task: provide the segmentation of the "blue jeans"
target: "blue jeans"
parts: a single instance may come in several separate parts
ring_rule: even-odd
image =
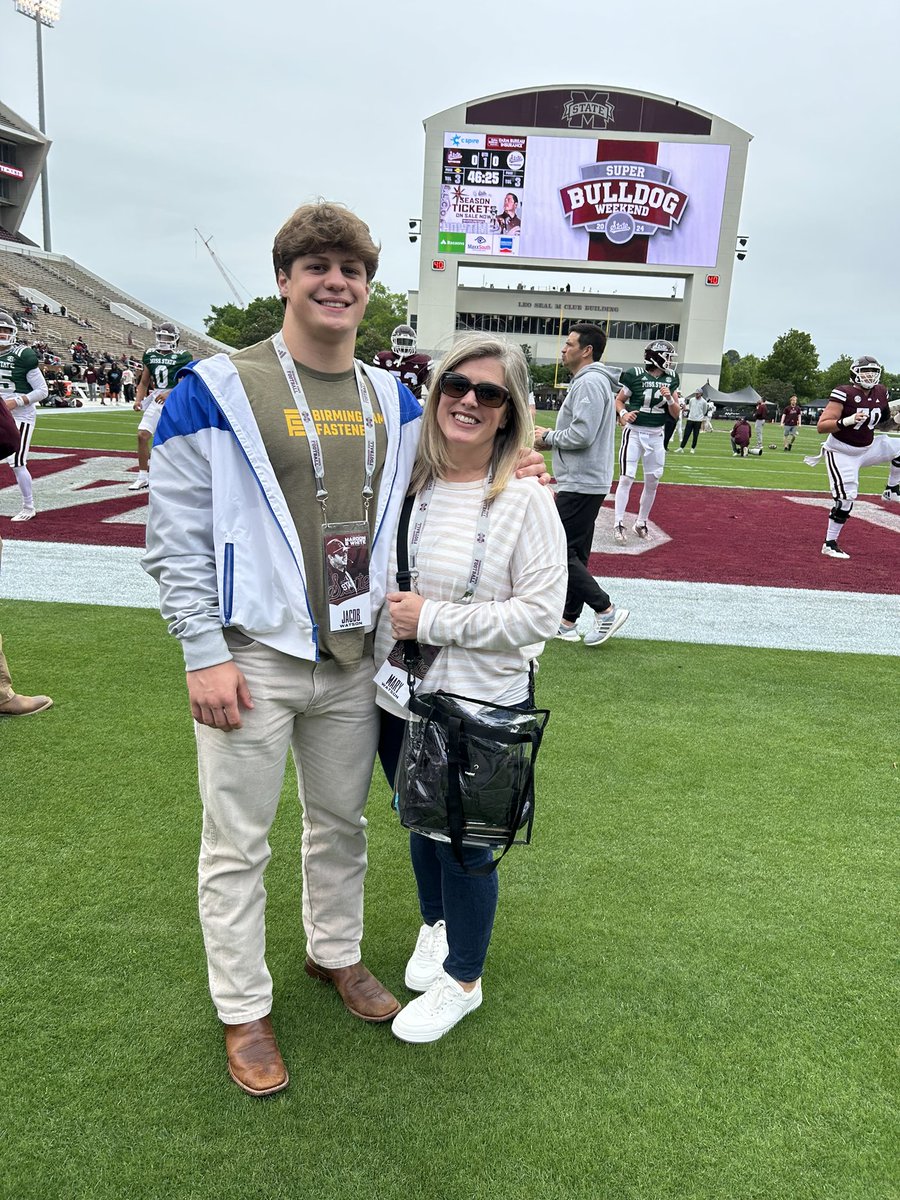
[[[451,845],[410,832],[410,855],[417,886],[420,910],[424,924],[433,925],[440,920],[445,920],[449,950],[443,969],[452,977],[463,983],[474,982],[482,976],[497,907],[499,888],[497,872],[482,876],[467,874],[457,861]],[[393,788],[405,721],[383,711],[379,755],[389,783]],[[469,869],[490,863],[494,855],[489,848],[465,846],[462,851],[465,864]]]

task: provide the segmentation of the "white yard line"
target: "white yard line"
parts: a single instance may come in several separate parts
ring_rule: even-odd
[[[605,575],[602,581],[617,604],[631,610],[631,617],[617,636],[637,639],[764,648],[900,655],[900,597],[865,593],[616,578]],[[7,540],[4,546],[0,598],[151,608],[157,605],[156,585],[140,568],[141,549]],[[588,629],[591,619],[582,617],[581,626]]]

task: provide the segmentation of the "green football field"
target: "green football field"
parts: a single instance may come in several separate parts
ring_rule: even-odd
[[[788,453],[783,450],[783,434],[780,424],[766,425],[763,457],[732,458],[729,436],[733,421],[715,421],[713,433],[700,434],[696,453],[673,454],[676,444],[672,442],[666,461],[664,482],[717,486],[773,488],[813,492],[828,492],[824,465],[809,469],[803,462],[803,455],[817,453],[824,438],[811,426],[801,428],[793,450]],[[40,412],[32,444],[36,447],[88,448],[134,452],[139,416],[128,407],[109,411],[51,410]],[[884,484],[884,468],[863,469],[860,476],[861,494],[880,494]],[[552,428],[555,424],[556,413],[537,412],[536,423]],[[621,438],[621,429],[617,428],[617,447]]]
[[[347,1014],[335,994],[303,974],[297,785],[289,769],[268,872],[268,955],[276,986],[275,1024],[292,1079],[287,1093],[262,1102],[245,1097],[227,1079],[221,1033],[209,1001],[195,899],[200,807],[180,651],[152,610],[3,601],[0,625],[19,690],[46,690],[56,706],[33,720],[0,721],[0,761],[6,802],[0,819],[4,949],[0,991],[7,1032],[0,1111],[0,1196],[5,1200],[259,1200],[432,1197],[507,1200],[882,1200],[896,1196],[896,814],[900,788],[896,723],[890,716],[898,658],[614,639],[599,651],[553,641],[542,658],[538,695],[553,713],[538,768],[538,809],[533,846],[514,849],[501,866],[501,902],[479,1010],[435,1046],[411,1047]],[[404,837],[377,772],[371,793],[364,960],[404,1001],[403,970],[419,924]],[[37,424],[45,445],[63,445],[64,421],[77,445],[131,450],[136,414],[63,412]],[[699,453],[667,460],[668,481],[734,483],[726,432],[701,435]],[[802,468],[801,444],[749,464],[779,475],[768,486],[824,487],[824,473]]]
[[[38,719],[0,725],[5,801],[2,819],[5,1044],[1,1195],[16,1200],[192,1197],[214,1200],[425,1196],[637,1200],[869,1200],[896,1195],[894,1070],[897,750],[894,725],[864,704],[834,702],[862,679],[873,698],[896,692],[896,660],[618,640],[600,653],[553,642],[544,655],[538,695],[554,711],[539,765],[538,816],[533,846],[514,850],[501,867],[501,903],[479,1010],[437,1045],[414,1048],[348,1015],[333,992],[305,977],[300,919],[299,821],[293,776],[287,782],[267,874],[269,958],[276,984],[274,1019],[293,1082],[281,1097],[254,1102],[226,1077],[221,1035],[208,999],[194,893],[200,814],[179,651],[152,611],[20,604],[9,643],[18,674],[53,693],[57,706]],[[371,792],[365,960],[403,998],[403,968],[419,926],[404,837],[391,812],[387,787],[377,778]]]

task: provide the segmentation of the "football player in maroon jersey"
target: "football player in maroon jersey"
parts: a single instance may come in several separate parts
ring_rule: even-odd
[[[835,388],[817,424],[818,432],[828,435],[818,456],[807,456],[804,461],[809,465],[816,465],[824,454],[834,504],[830,512],[825,541],[820,553],[831,558],[847,559],[851,556],[838,545],[838,538],[857,498],[860,468],[886,462],[890,463],[886,495],[897,488],[900,496],[900,439],[875,432],[876,428],[900,424],[900,402],[891,402],[886,389],[880,382],[882,365],[872,356],[861,356],[851,364],[850,383]]]
[[[417,340],[415,331],[408,325],[398,325],[391,333],[391,350],[380,351],[374,356],[373,363],[377,366],[388,371],[409,388],[418,399],[422,399],[424,395],[433,363],[428,355],[417,353]]]

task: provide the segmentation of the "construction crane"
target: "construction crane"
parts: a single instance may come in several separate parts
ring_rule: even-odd
[[[195,226],[195,232],[202,242],[230,290],[239,308],[243,309],[246,307],[235,285],[236,282],[224,266],[211,246],[212,236],[205,238]]]

